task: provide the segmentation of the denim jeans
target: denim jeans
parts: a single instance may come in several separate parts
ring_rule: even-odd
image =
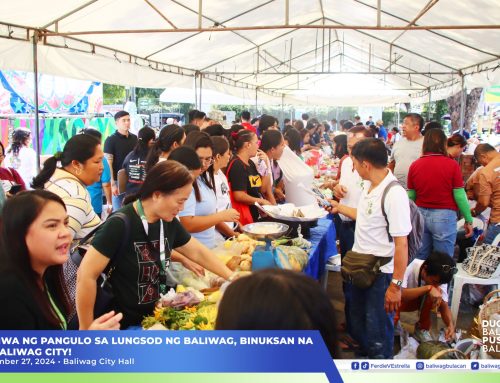
[[[338,237],[340,245],[341,258],[342,260],[347,252],[353,248],[354,241],[355,225],[355,221],[344,221],[340,220],[339,225]],[[351,293],[352,285],[350,282],[343,282],[342,287],[343,287],[344,299],[345,304],[344,307],[345,318],[346,328],[346,332],[352,337],[352,329],[351,324],[352,320],[350,316]]]
[[[416,258],[425,260],[433,250],[436,251],[445,253],[452,257],[453,257],[457,231],[456,225],[457,219],[457,214],[454,210],[444,209],[432,209],[419,207],[419,210],[424,218],[424,232],[422,240],[422,244],[417,254]]]
[[[494,223],[490,223],[487,228],[486,237],[485,235],[484,242],[486,244],[492,244],[498,234],[500,234],[500,224]]]
[[[352,284],[352,298],[350,310],[350,317],[354,319],[351,323],[352,333],[353,338],[360,344],[360,352],[356,357],[367,356],[371,359],[393,359],[394,327],[394,313],[386,313],[384,306],[385,302],[385,293],[391,282],[392,274],[384,273],[380,273],[372,286],[366,289],[360,289]]]

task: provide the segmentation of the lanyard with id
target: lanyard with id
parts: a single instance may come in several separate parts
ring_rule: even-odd
[[[164,237],[164,224],[163,220],[160,220],[160,234],[159,238],[160,256],[161,265],[159,274],[160,278],[160,294],[166,294],[166,270],[170,264],[170,257],[171,251],[170,246],[168,242],[168,238]],[[136,204],[137,210],[142,222],[147,241],[152,250],[153,247],[148,238],[149,225],[145,216],[144,210],[141,201],[137,200]],[[169,253],[169,257],[167,261],[165,254],[165,240],[167,241]]]

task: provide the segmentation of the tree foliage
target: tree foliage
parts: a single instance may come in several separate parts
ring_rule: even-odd
[[[103,83],[103,98],[104,104],[110,105],[111,104],[124,104],[126,100],[126,90],[124,86],[109,84]]]

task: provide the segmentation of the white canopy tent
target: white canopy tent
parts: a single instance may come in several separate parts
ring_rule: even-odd
[[[256,102],[335,105],[372,104],[385,105],[412,100],[426,100],[445,96],[463,88],[489,85],[500,81],[500,37],[498,19],[500,12],[499,0],[415,0],[411,2],[403,0],[233,0],[229,1],[213,0],[17,0],[0,3],[0,68],[32,70],[36,61],[37,71],[81,79],[90,79],[131,86],[197,88],[197,101],[206,88]],[[350,93],[341,86],[341,76],[351,76]],[[379,92],[366,91],[367,82],[379,84]]]

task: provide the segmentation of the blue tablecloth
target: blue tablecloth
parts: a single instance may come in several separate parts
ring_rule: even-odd
[[[310,236],[309,241],[313,244],[309,254],[309,260],[303,272],[319,281],[325,270],[325,266],[329,257],[337,254],[335,225],[330,215],[326,217],[318,220],[318,225],[310,230]]]

